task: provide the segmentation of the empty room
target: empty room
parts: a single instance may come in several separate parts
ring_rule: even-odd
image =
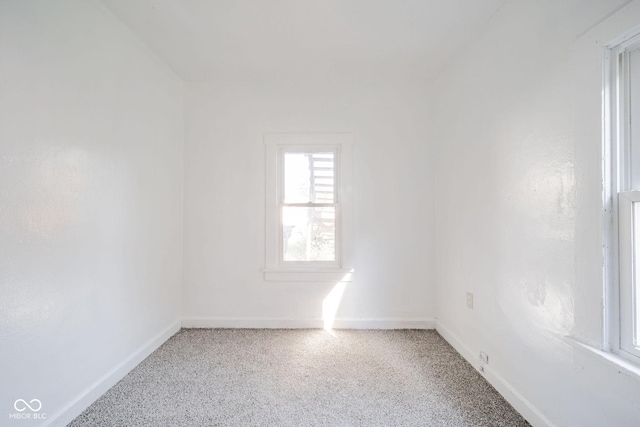
[[[0,427],[89,426],[443,426],[640,427],[640,0],[0,0]]]

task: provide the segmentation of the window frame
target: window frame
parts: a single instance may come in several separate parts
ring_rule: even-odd
[[[639,332],[635,330],[640,312],[640,307],[635,303],[638,291],[636,275],[640,274],[638,267],[636,251],[640,251],[640,245],[634,244],[634,203],[640,209],[640,188],[633,190],[631,184],[631,167],[630,100],[628,58],[629,52],[640,48],[640,32],[637,28],[619,37],[604,47],[603,118],[603,161],[605,228],[605,308],[605,349],[611,351],[636,363],[640,363],[640,342],[633,343]]]
[[[264,279],[268,281],[328,281],[339,280],[352,270],[351,249],[351,195],[352,191],[351,172],[353,137],[350,133],[275,133],[264,135],[264,141],[266,152],[265,255]],[[335,261],[285,261],[282,218],[283,207],[290,205],[284,203],[284,155],[289,152],[307,153],[318,152],[334,152],[334,201],[336,221],[335,250]],[[313,206],[317,203],[299,204],[293,206]]]
[[[278,199],[278,212],[280,215],[280,220],[278,223],[278,265],[285,268],[340,268],[341,252],[341,217],[341,198],[338,190],[341,183],[340,164],[341,150],[339,145],[333,144],[320,145],[302,144],[291,145],[287,144],[280,144],[278,147],[277,170],[278,178],[276,191]],[[283,237],[284,233],[283,214],[285,207],[330,207],[334,207],[335,219],[335,247],[334,245],[335,259],[332,261],[288,261],[284,259],[284,242]],[[285,181],[284,160],[286,153],[299,153],[309,154],[331,152],[334,156],[334,203],[317,203],[313,202],[305,203],[287,203],[285,200]]]
[[[618,218],[619,234],[619,245],[620,315],[620,352],[638,359],[640,362],[640,343],[634,341],[638,334],[636,329],[638,313],[637,308],[637,296],[638,290],[634,283],[638,284],[638,264],[637,257],[638,243],[636,234],[639,230],[634,230],[637,226],[634,219],[638,214],[635,209],[640,209],[640,191],[626,191],[618,193],[619,208]],[[636,310],[632,309],[635,302]]]

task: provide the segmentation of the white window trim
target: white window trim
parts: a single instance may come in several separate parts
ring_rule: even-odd
[[[266,152],[266,163],[265,240],[265,259],[264,279],[268,281],[291,281],[310,282],[339,281],[346,277],[350,280],[352,275],[348,274],[353,271],[352,252],[352,155],[354,141],[352,133],[274,133],[263,136]],[[299,150],[310,149],[315,150],[322,149],[337,152],[336,170],[337,182],[336,262],[283,262],[282,257],[282,245],[280,207],[282,197],[278,192],[281,187],[282,171],[281,159],[283,150]]]
[[[640,191],[629,191],[629,155],[630,145],[628,116],[626,112],[629,105],[629,97],[625,80],[629,72],[625,68],[625,61],[619,60],[625,52],[640,45],[640,29],[637,28],[614,40],[604,47],[603,136],[604,219],[605,253],[604,332],[605,341],[604,350],[612,352],[635,363],[640,363],[640,349],[634,347],[632,342],[633,330],[633,314],[628,302],[633,301],[633,277],[635,273],[633,263],[633,226],[632,222],[633,204],[640,201]]]

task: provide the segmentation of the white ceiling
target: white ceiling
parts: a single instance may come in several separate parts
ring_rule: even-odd
[[[263,79],[374,78],[429,79],[490,19],[505,0],[102,0],[103,4],[134,32],[184,80],[225,79]]]

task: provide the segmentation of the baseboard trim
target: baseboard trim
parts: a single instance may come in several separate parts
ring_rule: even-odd
[[[529,401],[523,396],[489,365],[484,365],[484,372],[479,369],[480,366],[475,352],[465,345],[452,331],[447,328],[440,322],[436,321],[435,330],[484,377],[533,427],[555,427],[555,425],[547,418]]]
[[[186,317],[182,319],[182,327],[187,328],[245,328],[268,329],[320,329],[324,328],[324,323],[322,319],[300,319],[278,318],[222,318],[200,317]],[[435,329],[436,322],[435,319],[336,319],[333,324],[333,329]]]
[[[42,425],[44,427],[65,426],[79,415],[102,395],[112,387],[161,345],[177,332],[181,329],[181,320],[176,320],[170,325],[154,337],[141,346],[141,347],[97,380],[75,398],[45,421]]]

